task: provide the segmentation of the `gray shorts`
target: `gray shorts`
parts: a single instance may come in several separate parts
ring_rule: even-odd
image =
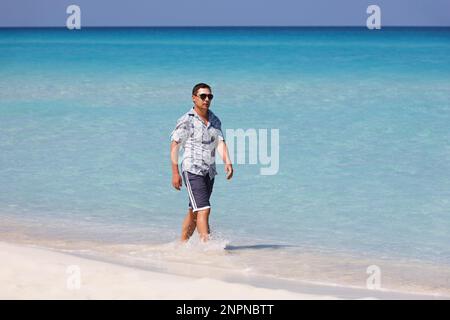
[[[189,208],[193,210],[194,212],[205,209],[210,208],[210,198],[213,189],[214,179],[211,180],[209,174],[205,176],[193,174],[184,170],[183,174],[183,179],[187,189],[189,197]]]

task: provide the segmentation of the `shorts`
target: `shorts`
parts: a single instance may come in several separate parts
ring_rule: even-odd
[[[193,212],[210,208],[210,198],[213,189],[214,179],[211,180],[209,174],[205,175],[205,176],[193,174],[184,170],[183,174],[183,179],[187,189],[189,197],[189,208],[193,210]]]

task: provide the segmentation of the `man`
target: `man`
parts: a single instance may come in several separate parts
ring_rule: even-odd
[[[192,89],[192,99],[194,106],[178,120],[176,126],[171,135],[172,186],[179,191],[182,185],[182,175],[189,197],[189,209],[182,226],[181,241],[187,242],[197,227],[202,242],[208,241],[210,232],[209,223],[209,217],[211,209],[210,200],[214,182],[214,178],[217,173],[215,165],[215,151],[217,147],[225,165],[226,178],[231,179],[233,175],[233,169],[223,135],[219,118],[209,109],[213,96],[211,87],[204,83],[199,83]],[[184,148],[184,152],[181,164],[181,176],[178,169],[178,152],[180,146]]]

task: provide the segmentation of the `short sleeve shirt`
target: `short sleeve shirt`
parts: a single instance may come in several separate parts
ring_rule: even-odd
[[[171,140],[181,144],[181,146],[184,150],[181,165],[181,170],[204,176],[208,174],[211,180],[217,174],[215,162],[215,152],[219,141],[223,141],[224,139],[221,127],[221,122],[217,116],[210,110],[208,110],[208,124],[205,124],[193,107],[192,109],[178,119],[175,129],[171,132]]]

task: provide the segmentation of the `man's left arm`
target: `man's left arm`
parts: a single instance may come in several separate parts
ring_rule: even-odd
[[[233,174],[233,168],[229,155],[228,149],[224,140],[220,140],[218,143],[218,151],[221,156],[223,161],[225,165],[225,171],[227,175],[226,177],[228,180],[232,178]]]

